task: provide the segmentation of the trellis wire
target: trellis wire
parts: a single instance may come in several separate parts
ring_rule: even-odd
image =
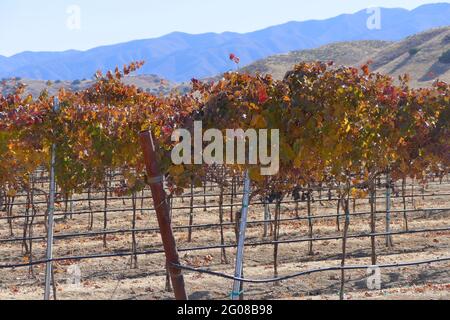
[[[97,259],[115,257],[160,254],[164,251],[160,249],[152,249],[152,250],[129,252],[122,252],[111,254],[96,254],[83,256],[61,257],[33,261],[28,263],[0,265],[0,269],[17,268],[51,263],[55,261]],[[416,230],[398,231],[391,231],[387,229],[385,233],[364,233],[348,235],[347,239],[370,237],[389,237],[393,235],[402,235],[422,233],[441,232],[450,231],[450,227],[444,227],[440,228],[432,228]],[[60,234],[54,236],[55,240],[69,239],[75,237],[87,236],[86,237],[118,233],[151,232],[158,232],[158,228],[148,228],[144,229],[130,228],[132,229],[112,230],[104,230],[95,232]],[[265,245],[298,243],[302,242],[311,241],[343,240],[344,236],[312,237],[298,239],[283,239],[275,241],[248,242],[243,245],[253,247]],[[276,282],[293,278],[303,275],[320,272],[330,271],[362,269],[371,266],[342,266],[340,267],[327,267],[305,271],[293,275],[268,279],[271,282]],[[386,211],[375,211],[378,213],[389,213],[394,214],[424,212],[437,212],[448,211],[450,208],[433,208],[398,210],[390,210],[388,206]],[[180,248],[179,252],[201,251],[228,248],[236,248],[236,244],[222,244],[220,245],[201,246],[189,248]],[[375,265],[381,268],[419,265],[430,263],[450,261],[449,257],[429,260],[387,265]],[[233,222],[228,223],[181,226],[173,226],[174,230],[184,230],[188,228],[197,229],[205,228],[203,229],[228,226],[234,226]],[[329,214],[317,216],[280,219],[279,222],[287,222],[300,221],[310,219],[324,219],[336,217],[343,217],[345,214]],[[46,240],[45,236],[39,237],[26,237],[11,239],[0,239],[0,243],[29,240]],[[229,276],[219,273],[211,271],[214,275],[237,281],[243,282],[266,281],[264,280],[255,280]],[[255,221],[249,221],[247,225],[258,225],[276,222],[272,219],[266,219]],[[210,271],[200,270],[187,266],[180,266],[181,269],[206,273]],[[353,217],[367,215],[371,212],[354,212],[349,215]],[[301,203],[307,201],[294,201],[288,200],[280,203],[286,204]],[[74,214],[85,214],[94,212],[103,212],[103,210],[96,211],[74,212]],[[107,212],[121,212],[130,211],[130,209],[124,209],[116,210],[112,209]],[[181,210],[188,209],[191,207],[174,207],[173,210]],[[236,207],[236,204],[223,204],[222,207]],[[195,206],[195,208],[203,208],[207,207],[216,208],[220,206]],[[447,194],[433,194],[421,196],[444,196]],[[264,202],[255,202],[250,205],[264,205]],[[145,211],[149,211],[154,210],[154,208],[146,208]],[[327,199],[319,199],[316,201],[327,201]],[[391,198],[402,198],[400,196]],[[205,195],[198,195],[199,198]],[[383,199],[386,197],[377,197]]]
[[[43,264],[49,262],[73,260],[100,259],[100,258],[117,257],[129,256],[134,254],[139,255],[144,255],[159,254],[165,251],[161,249],[155,249],[151,250],[134,252],[127,252],[107,254],[98,254],[79,256],[69,256],[49,259],[37,260],[27,263],[21,263],[4,265],[0,265],[0,269],[5,269],[26,267]],[[291,239],[272,241],[246,242],[244,246],[249,247],[253,247],[277,244],[290,244],[313,241],[319,241],[342,240],[344,236],[330,236],[328,237],[317,237],[297,239]],[[425,233],[438,232],[445,232],[450,231],[450,226],[446,227],[415,230],[391,232],[389,234],[385,232],[377,233],[373,234],[369,233],[351,235],[347,235],[347,239],[375,237],[385,237],[388,235],[401,235]],[[215,249],[230,248],[236,248],[238,244],[226,244],[222,245],[201,246],[188,248],[179,248],[178,251],[183,252],[206,251]]]

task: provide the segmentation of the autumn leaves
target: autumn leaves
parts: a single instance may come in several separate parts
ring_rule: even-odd
[[[138,132],[150,128],[159,142],[162,170],[169,173],[168,182],[173,191],[180,190],[192,182],[192,176],[204,176],[209,169],[204,166],[182,166],[171,163],[170,153],[175,144],[170,137],[175,129],[192,129],[194,121],[201,120],[205,129],[280,129],[280,170],[278,176],[264,177],[258,174],[260,165],[232,165],[228,169],[237,173],[249,168],[257,190],[266,190],[333,181],[359,185],[388,169],[394,179],[406,177],[424,178],[426,172],[441,173],[449,167],[449,126],[450,86],[439,81],[432,89],[411,89],[403,76],[398,83],[386,76],[370,73],[367,65],[360,69],[334,66],[322,63],[303,63],[297,66],[281,81],[275,81],[269,76],[255,76],[231,72],[215,83],[205,83],[195,79],[192,92],[185,94],[174,93],[165,97],[156,97],[120,82],[123,76],[139,68],[143,63],[134,63],[124,69],[97,75],[97,83],[83,92],[59,92],[61,110],[56,114],[51,112],[53,99],[44,92],[38,99],[24,98],[20,88],[15,94],[0,97],[0,187],[16,190],[37,167],[49,164],[49,146],[55,141],[58,146],[58,158],[57,171],[58,183],[65,192],[71,193],[86,187],[102,187],[107,170],[118,170],[126,173],[122,192],[139,190],[144,184],[144,171],[138,141]],[[235,55],[231,60],[239,64]]]

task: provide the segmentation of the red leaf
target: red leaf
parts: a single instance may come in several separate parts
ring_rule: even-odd
[[[369,75],[370,72],[369,65],[365,64],[367,65],[363,65],[361,68],[363,72],[366,76]]]
[[[260,87],[258,90],[258,101],[260,104],[264,104],[269,98],[265,88],[264,87]]]
[[[238,64],[240,63],[240,58],[235,55],[236,54],[231,53],[229,56],[229,59],[235,63]]]

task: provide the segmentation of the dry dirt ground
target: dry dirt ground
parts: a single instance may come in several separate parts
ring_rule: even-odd
[[[138,255],[137,268],[130,268],[131,257],[115,257],[55,262],[56,299],[133,299],[137,300],[172,299],[174,294],[166,291],[166,277],[163,254]],[[381,270],[381,289],[370,290],[367,285],[369,276],[366,270],[352,270],[345,273],[345,299],[450,299],[450,261],[440,263]],[[338,299],[340,284],[340,271],[315,273],[277,283],[263,284],[244,284],[245,299]],[[450,257],[450,231],[397,235],[393,236],[394,248],[386,248],[384,237],[377,237],[378,262],[382,264]],[[187,252],[182,249],[220,244],[220,227],[213,228],[193,229],[192,242],[188,243],[188,229],[176,230],[176,236],[182,264],[204,268],[232,275],[234,271],[235,248],[226,248],[227,264],[223,261],[220,248]],[[322,240],[313,242],[314,255],[308,255],[308,242],[280,244],[278,274],[282,276],[317,268],[339,266],[342,258],[342,240]],[[0,299],[43,299],[45,266],[41,264],[31,268],[27,267],[0,269]],[[103,247],[103,237],[98,235],[60,239],[55,240],[54,257],[76,256],[123,252],[132,250],[132,233],[118,233],[107,236],[107,247]],[[191,299],[229,299],[233,281],[213,276],[185,271],[186,288]],[[245,247],[245,277],[253,279],[273,278],[274,244]],[[450,196],[433,194],[450,194],[450,185],[435,182],[426,187],[424,198],[417,187],[414,203],[408,198],[407,209],[422,208],[446,209],[450,208]],[[412,212],[408,216],[410,230],[450,227],[450,210]],[[131,229],[132,218],[131,201],[114,198],[108,202],[109,209],[128,209],[123,212],[108,212],[108,230]],[[348,265],[371,265],[370,238],[353,238],[348,240]],[[22,242],[0,242],[0,265],[23,263],[31,260],[24,253]],[[58,216],[55,230],[56,236],[70,233],[87,232],[88,214],[75,215],[71,219]],[[219,223],[218,208],[203,209],[204,201],[201,190],[196,190],[195,208],[194,225]],[[308,238],[308,220],[281,223],[280,240]],[[313,221],[314,237],[341,236],[343,231],[337,231],[335,217],[327,219],[317,219]],[[147,232],[136,233],[138,252],[162,248],[158,232]],[[189,197],[174,199],[173,206],[186,208],[173,210],[173,226],[187,225],[189,221]],[[16,219],[13,225],[14,237],[10,233],[6,213],[0,212],[0,239],[21,238],[24,218]],[[136,229],[157,227],[155,213],[149,210],[140,210],[142,201],[138,200]],[[350,234],[370,233],[368,215],[351,217]],[[336,214],[336,201],[313,202],[312,211],[314,216]],[[247,231],[247,242],[270,241],[271,237],[263,239],[263,225],[251,225]],[[46,246],[44,240],[34,240],[32,260],[44,259]],[[395,232],[404,230],[403,212],[393,214],[392,228]],[[253,205],[250,209],[249,221],[263,220],[263,206]],[[295,204],[282,204],[282,218],[296,218]],[[225,243],[234,244],[236,239],[234,225],[224,227]],[[33,229],[33,237],[46,234],[42,217],[37,219]],[[103,212],[94,213],[94,231],[101,231],[103,227]],[[103,211],[103,194],[93,194],[97,200],[92,202],[93,210]],[[369,208],[367,198],[356,202],[356,212],[366,212]],[[87,201],[74,202],[73,211],[89,211]],[[377,232],[385,231],[384,214],[378,213]],[[393,210],[401,210],[403,206],[401,198],[393,198]],[[148,191],[144,191],[144,209],[152,206]],[[384,210],[385,201],[380,191],[377,210]],[[306,206],[302,202],[299,207],[299,216],[306,217]],[[78,277],[72,271],[80,269],[80,284],[69,284]],[[225,222],[230,222],[231,207],[225,207]],[[23,214],[25,207],[20,205],[13,211],[15,216]],[[217,197],[207,197],[207,205],[217,204]],[[43,214],[46,207],[40,204],[38,214]],[[207,193],[218,193],[208,187]],[[230,204],[230,197],[226,196],[224,201]],[[17,202],[26,200],[18,197]]]

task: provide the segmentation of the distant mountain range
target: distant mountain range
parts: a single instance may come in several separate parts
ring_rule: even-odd
[[[242,66],[270,56],[295,50],[311,49],[332,43],[346,41],[369,40],[397,41],[409,36],[436,27],[450,25],[450,3],[441,3],[421,6],[411,11],[403,9],[381,9],[381,28],[372,30],[367,27],[367,21],[371,14],[365,10],[352,14],[346,14],[325,20],[314,20],[302,22],[292,22],[245,34],[227,32],[220,34],[211,33],[194,35],[177,32],[155,39],[141,40],[120,44],[95,48],[87,51],[43,52],[24,52],[8,58],[0,55],[0,78],[19,77],[29,79],[61,80],[90,79],[97,69],[108,70],[136,60],[146,60],[145,66],[140,70],[140,74],[155,74],[163,78],[177,82],[187,81],[194,77],[203,78],[217,75],[234,67],[227,57],[233,52],[240,57]]]
[[[450,64],[440,61],[445,52],[450,52],[450,27],[433,28],[433,29],[408,37],[397,42],[390,42],[373,40],[367,41],[340,42],[327,45],[314,49],[288,52],[290,53],[271,56],[257,61],[243,68],[241,72],[271,74],[277,79],[282,79],[288,71],[292,69],[294,65],[301,62],[322,61],[333,61],[336,66],[345,65],[358,67],[371,60],[370,70],[390,75],[397,79],[399,75],[408,74],[411,79],[411,85],[415,87],[422,87],[429,86],[436,78],[450,83]]]
[[[332,43],[315,49],[300,50],[272,56],[259,60],[240,69],[240,72],[266,74],[270,74],[276,79],[282,79],[288,71],[301,62],[322,61],[326,62],[333,61],[335,67],[342,65],[359,67],[371,60],[371,71],[379,72],[396,78],[400,75],[408,74],[411,80],[410,84],[414,87],[429,87],[437,78],[450,84],[450,60],[442,61],[441,57],[450,52],[450,26],[432,29],[406,38],[396,42],[376,40],[367,40]],[[5,94],[13,92],[18,83],[26,84],[26,94],[32,94],[35,98],[45,89],[52,95],[62,88],[75,91],[85,89],[93,84],[94,80],[75,80],[53,81],[11,78],[0,83],[0,93]],[[144,91],[154,94],[167,94],[173,90],[184,92],[188,91],[191,86],[189,82],[179,83],[170,82],[155,75],[130,75],[123,79],[124,83],[134,85]],[[203,78],[206,81],[216,81],[222,77],[222,72],[212,77]]]

